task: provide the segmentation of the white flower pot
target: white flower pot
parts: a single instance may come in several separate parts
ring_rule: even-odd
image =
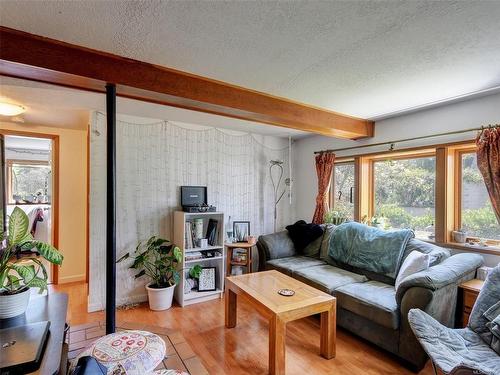
[[[173,296],[175,285],[165,288],[152,288],[148,285],[152,284],[150,283],[146,285],[146,289],[148,293],[149,306],[151,310],[159,311],[169,309],[172,304]]]
[[[25,313],[29,303],[30,297],[30,289],[23,291],[23,292],[11,295],[0,295],[0,319],[4,319],[14,317]]]

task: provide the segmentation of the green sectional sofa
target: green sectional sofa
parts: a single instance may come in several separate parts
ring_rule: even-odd
[[[259,254],[259,270],[275,269],[332,295],[337,298],[337,321],[338,325],[400,357],[415,371],[422,369],[426,362],[427,356],[415,337],[408,323],[408,311],[417,307],[448,327],[454,326],[458,284],[474,278],[476,269],[482,265],[484,259],[476,254],[464,253],[451,256],[447,249],[412,238],[406,245],[400,263],[414,250],[429,254],[431,265],[428,270],[411,275],[403,280],[397,291],[394,286],[396,279],[355,267],[347,263],[340,263],[328,255],[329,242],[336,227],[324,224],[324,235],[312,243],[299,254],[286,231],[260,236],[257,243]]]

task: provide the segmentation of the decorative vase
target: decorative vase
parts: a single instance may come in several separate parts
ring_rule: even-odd
[[[0,295],[0,319],[5,319],[21,315],[25,313],[29,303],[30,297],[30,290],[29,288],[22,292],[10,295]]]
[[[146,285],[146,289],[148,293],[149,306],[151,310],[158,311],[166,310],[170,308],[172,304],[175,285],[169,287],[163,288],[150,288],[151,283]]]

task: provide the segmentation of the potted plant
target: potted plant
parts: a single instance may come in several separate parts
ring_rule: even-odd
[[[29,219],[25,212],[16,206],[8,220],[8,232],[0,232],[0,319],[8,318],[23,314],[27,308],[30,296],[30,287],[39,288],[40,294],[47,289],[47,274],[44,263],[35,255],[39,255],[51,263],[61,265],[63,260],[62,254],[55,248],[49,244],[34,239],[29,230]]]
[[[148,293],[148,297],[149,305],[151,310],[165,310],[170,308],[172,304],[174,289],[180,278],[177,268],[178,263],[181,262],[182,254],[180,249],[169,241],[155,236],[153,236],[145,243],[140,242],[137,246],[135,250],[133,263],[129,268],[140,271],[135,275],[136,279],[146,275],[152,280],[145,286]],[[117,263],[131,257],[131,253],[127,253],[119,259]]]

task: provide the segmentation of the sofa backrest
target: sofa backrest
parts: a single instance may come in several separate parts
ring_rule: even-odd
[[[450,252],[446,249],[430,243],[414,238],[412,238],[408,243],[402,257],[401,264],[412,251],[418,251],[422,253],[430,255],[430,267],[440,263],[444,260],[450,256]]]
[[[293,243],[286,230],[270,234],[264,235],[259,236],[257,244],[261,253],[263,252],[265,255],[267,260],[293,256],[298,255],[295,248]]]

